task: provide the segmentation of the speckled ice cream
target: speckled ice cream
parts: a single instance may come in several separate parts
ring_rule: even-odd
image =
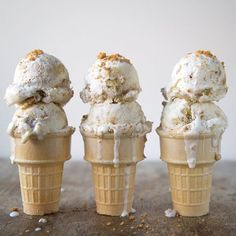
[[[138,95],[141,90],[139,83],[138,76],[136,71],[134,67],[129,60],[118,54],[111,55],[109,56],[104,53],[100,53],[97,58],[96,62],[91,66],[85,79],[86,86],[80,94],[82,100],[86,103],[88,102],[92,104],[97,103],[102,103],[106,102],[110,103],[127,102],[136,100]]]
[[[166,103],[163,109],[161,120],[161,128],[165,131],[172,134],[195,134],[210,133],[219,132],[216,130],[220,130],[223,132],[227,126],[227,119],[224,113],[218,106],[213,103],[195,103],[189,102],[183,99],[176,99],[171,102]]]
[[[51,55],[47,54],[40,50],[35,50],[30,53],[24,58],[20,61],[16,68],[13,83],[6,89],[5,99],[8,105],[12,105],[14,104],[21,105],[25,103],[30,104],[36,103],[40,101],[47,103],[53,102],[62,105],[66,104],[70,99],[73,95],[73,91],[70,86],[70,81],[68,72],[64,65],[55,57]]]
[[[129,102],[131,103],[115,104],[95,104],[91,106],[90,111],[83,119],[81,123],[81,128],[82,130],[94,133],[100,135],[108,133],[114,133],[119,132],[123,134],[127,134],[136,136],[146,134],[144,133],[150,132],[151,128],[151,122],[146,121],[146,119],[140,105],[136,102]]]
[[[192,135],[208,134],[212,134],[212,144],[215,149],[216,158],[220,159],[221,157],[220,144],[221,146],[221,137],[227,126],[227,118],[222,110],[218,106],[213,103],[209,102],[205,103],[192,103],[183,99],[176,99],[171,102],[167,103],[164,107],[162,114],[161,121],[161,126],[162,130],[166,132],[172,136],[179,135],[183,135],[185,138],[185,148],[187,156],[187,161],[190,168],[194,168],[196,164],[197,152],[196,152],[199,139],[191,139],[187,138]]]
[[[34,136],[38,138],[39,140],[44,138],[47,134],[51,133],[66,132],[72,128],[68,126],[66,115],[62,108],[52,103],[47,104],[43,103],[38,103],[26,108],[18,108],[13,117],[12,121],[9,125],[7,130],[9,135],[14,136],[20,136],[23,143],[25,143],[30,137]]]
[[[202,102],[217,101],[224,97],[227,91],[226,79],[226,75],[223,62],[221,62],[213,55],[208,51],[204,51],[200,50],[196,52],[188,54],[179,61],[174,68],[172,75],[172,80],[166,89],[166,94],[169,101],[175,98],[183,98],[187,100]]]
[[[172,74],[172,80],[167,88],[161,90],[166,101],[163,102],[164,106],[161,119],[160,129],[171,136],[180,135],[184,137],[187,161],[189,168],[195,168],[197,161],[197,151],[201,134],[210,134],[212,137],[212,146],[215,150],[215,159],[221,159],[220,148],[221,137],[227,126],[227,119],[224,113],[213,101],[217,101],[224,97],[227,91],[226,78],[224,64],[217,59],[211,52],[200,50],[196,52],[188,54],[177,63]]]
[[[41,50],[36,49],[32,51],[24,58],[17,65],[13,82],[6,90],[5,99],[8,105],[16,105],[17,109],[9,126],[7,132],[13,137],[20,136],[23,143],[27,142],[33,136],[39,139],[43,139],[47,134],[68,131],[74,128],[68,127],[66,115],[62,107],[64,105],[68,102],[73,95],[73,91],[70,86],[70,81],[68,73],[65,67],[58,59],[51,55],[45,53]]]

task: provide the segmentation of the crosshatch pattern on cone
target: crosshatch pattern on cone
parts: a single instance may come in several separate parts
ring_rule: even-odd
[[[93,179],[95,190],[96,201],[98,213],[102,214],[115,215],[120,216],[124,210],[125,204],[127,207],[127,211],[130,212],[132,207],[133,199],[133,195],[135,182],[136,164],[131,165],[121,164],[118,168],[113,165],[92,164],[93,175]]]

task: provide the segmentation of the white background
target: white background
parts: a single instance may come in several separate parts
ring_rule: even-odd
[[[70,125],[77,127],[77,131],[73,137],[72,148],[73,159],[82,159],[83,153],[83,144],[78,129],[81,117],[89,108],[88,104],[83,104],[78,95],[84,85],[84,76],[89,66],[93,63],[98,52],[103,51],[110,53],[119,53],[131,59],[137,70],[143,90],[138,99],[148,119],[154,122],[153,127],[158,127],[162,108],[161,103],[162,99],[160,89],[165,86],[170,79],[172,68],[179,59],[187,53],[199,49],[209,49],[221,60],[225,62],[229,88],[228,94],[219,104],[228,116],[229,126],[223,137],[222,150],[224,159],[235,159],[236,131],[235,117],[236,113],[236,31],[236,0],[167,0],[163,1],[151,0],[122,0],[116,1],[112,0],[102,1],[43,0],[37,1],[27,0],[0,0],[0,69],[1,75],[0,98],[0,156],[9,157],[10,147],[9,138],[6,133],[6,129],[16,108],[8,108],[3,100],[5,89],[12,81],[16,64],[26,53],[35,48],[39,48],[59,58],[67,68],[76,94],[65,107]],[[159,144],[157,135],[154,130],[148,137],[145,153],[149,159],[159,159]]]

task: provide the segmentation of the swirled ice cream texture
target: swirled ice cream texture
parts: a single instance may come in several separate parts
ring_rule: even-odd
[[[225,96],[227,91],[226,78],[224,63],[219,61],[211,52],[207,51],[200,50],[196,52],[188,54],[179,61],[174,68],[172,75],[172,79],[170,83],[167,87],[165,92],[168,100],[172,100],[177,97],[178,98],[183,98],[189,100],[201,102],[205,102],[218,101]]]
[[[67,119],[66,115],[64,111],[61,107],[56,105],[53,103],[46,104],[42,103],[38,103],[26,108],[18,108],[14,115],[12,120],[7,129],[8,134],[14,137],[20,135],[22,143],[26,142],[33,136],[39,140],[43,139],[46,135],[51,133],[66,132],[73,128],[68,126]]]
[[[6,89],[5,99],[8,105],[12,105],[14,104],[19,105],[26,104],[28,105],[40,102],[48,103],[53,102],[62,106],[68,102],[73,95],[73,91],[70,85],[70,81],[68,72],[64,65],[55,57],[51,55],[45,53],[41,50],[34,50],[19,62],[16,68],[13,83]]]
[[[104,53],[100,53],[97,58],[95,62],[89,70],[85,79],[85,88],[81,91],[80,96],[83,102],[93,104],[106,102],[111,103],[128,102],[136,100],[138,95],[141,90],[139,83],[138,76],[136,71],[134,67],[129,60],[119,54],[107,55]]]
[[[111,104],[107,103],[103,104],[95,104],[91,106],[90,111],[87,115],[83,117],[80,127],[83,131],[94,133],[97,135],[100,135],[119,132],[119,134],[127,134],[135,136],[143,135],[151,131],[152,122],[146,121],[146,117],[145,117],[141,107],[137,102],[128,102],[130,103],[125,103]]]
[[[185,138],[185,149],[187,158],[187,162],[190,168],[194,168],[196,164],[197,160],[197,152],[199,143],[199,139],[195,138],[188,138],[189,135],[212,134],[212,145],[215,150],[215,155],[216,160],[220,159],[221,157],[220,147],[221,137],[227,126],[228,125],[227,118],[222,110],[218,106],[211,102],[207,103],[192,103],[183,99],[176,99],[171,102],[166,103],[163,110],[161,120],[161,126],[162,130],[163,130],[171,135],[182,134]]]
[[[218,106],[211,102],[207,103],[195,103],[191,102],[181,99],[176,98],[175,100],[166,103],[163,109],[161,120],[161,128],[165,131],[169,133],[176,134],[197,134],[212,133],[216,132],[220,129],[223,133],[227,126],[227,118],[222,110]]]

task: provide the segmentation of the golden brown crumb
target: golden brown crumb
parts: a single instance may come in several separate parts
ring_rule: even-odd
[[[144,224],[145,223],[145,219],[141,219],[141,223]]]
[[[11,211],[18,211],[18,208],[14,207],[10,208]]]
[[[126,58],[119,54],[114,54],[108,55],[104,52],[100,52],[97,57],[97,59],[100,59],[106,61],[116,61],[125,62],[131,64],[130,60]]]
[[[111,222],[107,222],[106,225],[109,226],[111,225]]]
[[[144,226],[144,224],[140,223],[142,224],[138,224],[136,227],[140,229],[142,229]]]
[[[36,101],[35,97],[30,97],[26,99],[22,102],[21,107],[23,109],[25,109],[32,105],[36,103]]]
[[[196,54],[197,56],[202,54],[208,57],[212,58],[215,56],[209,51],[201,50],[197,50],[199,51],[196,51]]]
[[[129,220],[135,220],[135,219],[134,215],[130,215],[129,218]]]
[[[101,52],[97,55],[97,59],[102,59],[106,57],[106,53],[105,52]]]
[[[40,55],[44,53],[43,51],[39,49],[36,49],[27,54],[26,58],[31,61],[33,61]]]

